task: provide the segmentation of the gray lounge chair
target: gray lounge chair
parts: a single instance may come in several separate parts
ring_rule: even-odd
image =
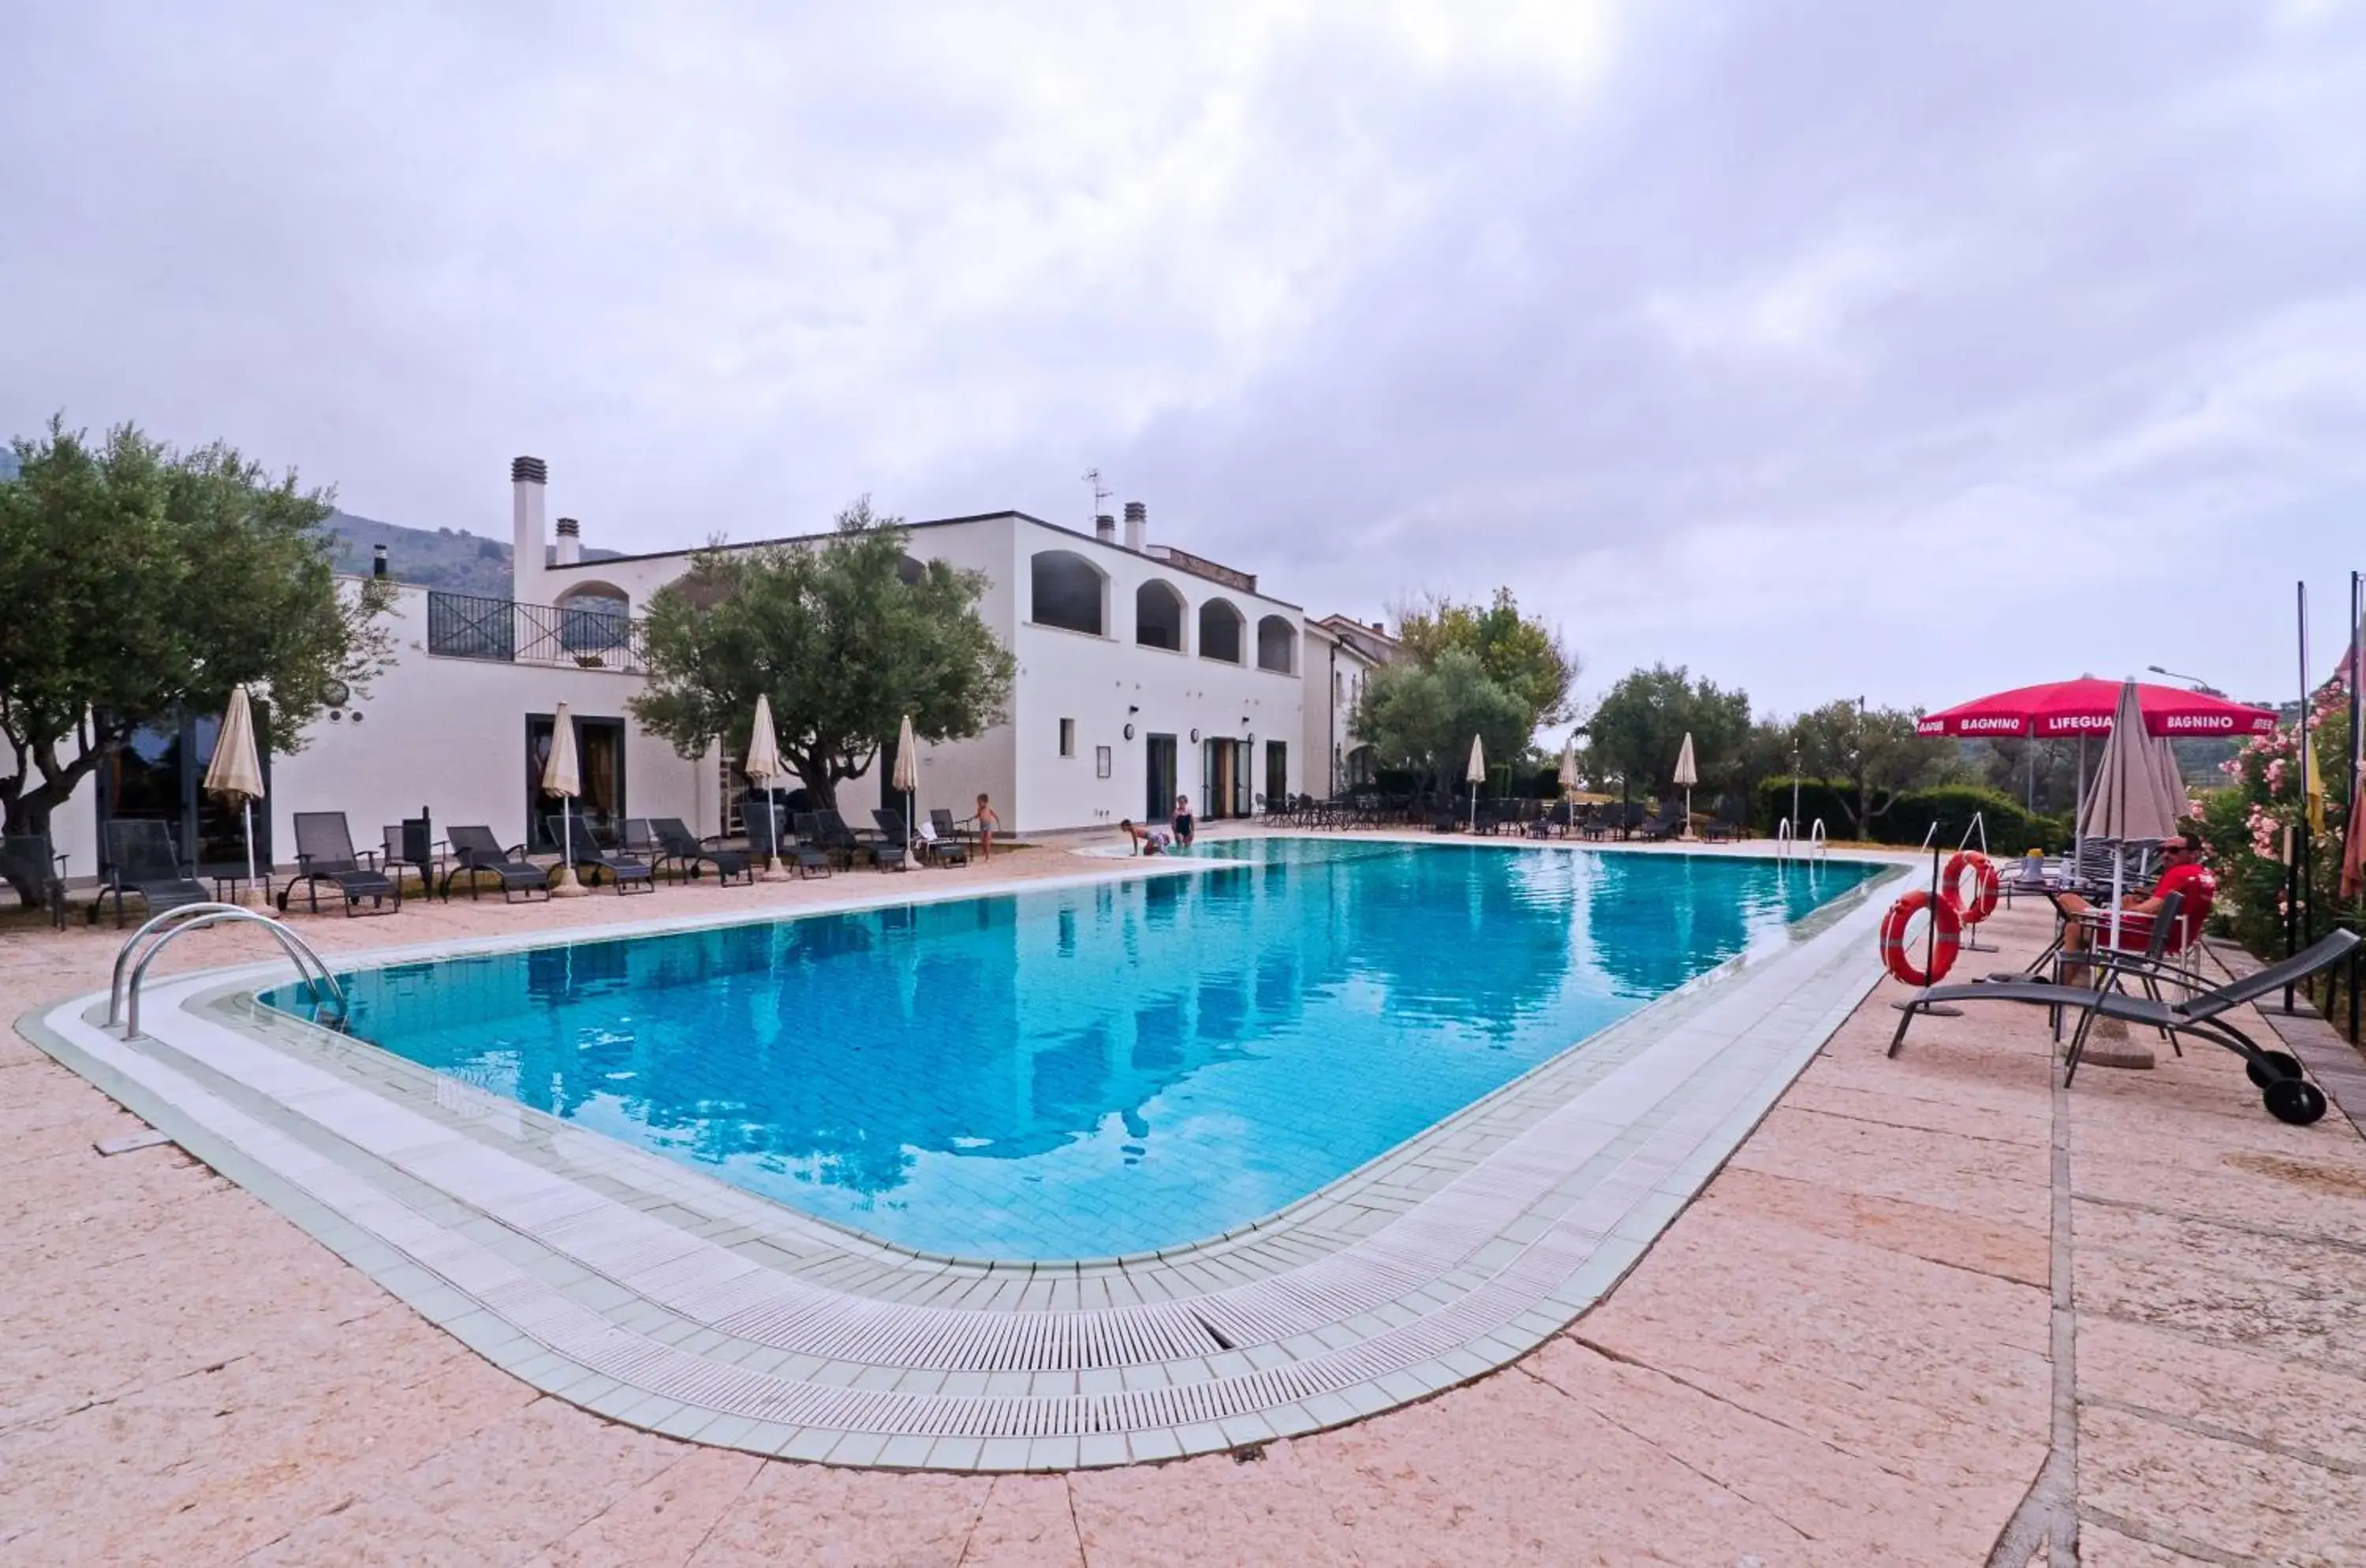
[[[318,888],[323,881],[335,886],[344,897],[347,917],[357,915],[362,899],[370,899],[375,914],[399,913],[402,895],[399,882],[374,864],[364,864],[364,854],[355,852],[344,812],[299,812],[293,815],[299,871],[279,891],[277,908],[285,913],[299,885],[305,886],[310,910],[318,912]],[[377,852],[366,852],[368,861],[377,860]]]
[[[649,862],[626,853],[603,851],[595,840],[587,823],[580,817],[570,814],[545,818],[552,840],[571,843],[561,863],[570,860],[588,883],[595,883],[603,872],[620,896],[636,889],[645,892],[655,892],[653,867]]]
[[[2066,1055],[2065,1087],[2072,1083],[2093,1022],[2107,1018],[2175,1035],[2191,1034],[2240,1055],[2270,1113],[2288,1124],[2307,1125],[2322,1117],[2328,1104],[2323,1091],[2304,1077],[2302,1064],[2289,1053],[2262,1048],[2228,1020],[2233,1010],[2343,962],[2361,942],[2357,932],[2336,931],[2299,954],[2226,985],[2198,990],[2174,1004],[2104,987],[2090,988],[2036,982],[1991,982],[1928,988],[1898,1005],[1902,1015],[1887,1053],[1894,1058],[1915,1015],[1939,1006],[1964,1002],[2000,1001],[2079,1011],[2081,1018]]]
[[[1704,840],[1709,842],[1736,841],[1747,836],[1746,804],[1737,797],[1729,795],[1722,800],[1715,817],[1703,829]]]
[[[712,841],[700,840],[681,818],[652,818],[648,824],[659,852],[655,864],[661,867],[670,862],[695,880],[702,863],[714,866],[719,882],[726,883],[736,877],[751,884],[755,878],[753,861],[749,853],[725,848]]]
[[[126,924],[125,899],[138,895],[152,916],[187,904],[209,901],[213,895],[196,876],[194,866],[180,855],[167,823],[154,818],[116,818],[107,823],[106,838],[107,856],[104,889],[90,909],[88,919],[95,924],[108,897],[114,898],[117,928]]]
[[[47,833],[0,837],[0,881],[21,886],[32,892],[36,906],[47,911],[56,930],[67,929],[67,908],[63,874],[66,856],[56,854]]]
[[[479,897],[479,878],[485,874],[497,877],[506,903],[513,901],[516,895],[548,897],[548,869],[525,858],[524,845],[502,847],[489,825],[455,826],[447,831],[452,858],[442,882],[441,895],[447,902],[454,879],[466,875],[473,901]]]
[[[1673,800],[1663,805],[1656,816],[1641,828],[1641,835],[1648,841],[1661,841],[1678,836],[1684,825],[1684,809],[1680,800]]]

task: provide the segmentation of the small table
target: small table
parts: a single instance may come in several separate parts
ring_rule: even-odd
[[[239,892],[252,881],[259,888],[261,904],[268,907],[272,894],[271,872],[267,869],[260,871],[251,879],[244,865],[231,866],[200,866],[196,868],[197,876],[212,884],[216,901],[229,903],[240,903]]]

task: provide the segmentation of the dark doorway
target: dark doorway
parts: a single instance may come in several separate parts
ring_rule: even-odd
[[[569,809],[580,816],[590,827],[597,842],[614,844],[625,812],[625,723],[621,718],[573,716],[581,792]],[[527,715],[525,722],[525,779],[528,847],[539,852],[556,852],[559,844],[546,819],[560,814],[561,801],[543,793],[541,785],[552,746],[553,718],[550,715]]]
[[[878,777],[879,807],[902,815],[907,804],[905,792],[894,788],[894,780],[898,753],[897,738],[891,736],[881,743],[875,761],[875,768]]]
[[[1233,738],[1205,741],[1202,793],[1198,816],[1211,819],[1249,815],[1251,788],[1249,748],[1245,742]]]
[[[1146,788],[1145,821],[1152,823],[1165,822],[1173,817],[1177,781],[1177,744],[1176,736],[1153,734],[1145,737]]]
[[[212,759],[220,722],[220,713],[184,711],[139,729],[102,768],[96,803],[99,845],[107,843],[106,824],[116,818],[153,818],[168,823],[176,849],[197,865],[228,869],[243,865],[246,856],[243,814],[239,805],[207,795],[201,785]],[[272,864],[270,824],[271,757],[268,707],[258,700],[252,708],[266,795],[253,808],[255,858],[259,865]]]
[[[1279,808],[1286,803],[1289,795],[1287,772],[1288,751],[1286,741],[1269,740],[1266,744],[1265,793],[1269,809]]]

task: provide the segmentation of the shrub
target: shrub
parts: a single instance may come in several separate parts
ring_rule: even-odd
[[[2033,847],[2056,852],[2068,841],[2071,825],[2063,818],[2034,814],[2006,794],[1980,786],[1948,784],[1901,793],[1873,826],[1880,843],[1919,845],[1936,821],[1936,841],[1952,848],[1961,841],[1976,813],[1981,817],[1989,851],[1999,856],[2021,855]],[[1852,820],[1853,788],[1832,780],[1799,780],[1799,833],[1820,818],[1829,835]],[[1769,834],[1792,810],[1792,780],[1786,776],[1764,780],[1758,791],[1756,828]]]

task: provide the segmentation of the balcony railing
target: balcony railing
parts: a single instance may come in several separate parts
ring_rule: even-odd
[[[503,662],[569,666],[638,673],[646,668],[645,628],[615,600],[591,600],[557,607],[432,590],[428,593],[428,652],[436,656]]]

